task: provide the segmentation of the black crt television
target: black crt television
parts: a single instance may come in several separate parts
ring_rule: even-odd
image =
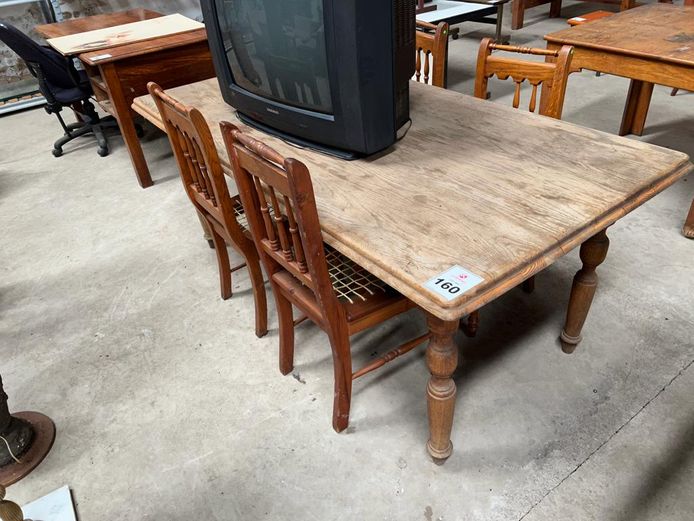
[[[216,72],[224,100],[236,109],[240,118],[246,123],[303,146],[313,147],[346,158],[371,154],[385,149],[395,142],[398,130],[409,122],[409,81],[415,69],[415,0],[200,0]]]

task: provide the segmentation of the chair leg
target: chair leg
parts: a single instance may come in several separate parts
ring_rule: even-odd
[[[294,334],[293,307],[291,303],[282,293],[278,286],[273,284],[273,292],[275,299],[278,316],[279,326],[279,358],[280,372],[284,375],[291,373],[293,369],[294,353]]]
[[[341,336],[330,334],[330,341],[333,354],[334,374],[334,386],[333,427],[336,432],[340,432],[347,428],[349,421],[350,408],[351,404],[352,378],[351,348],[349,338],[346,334]]]
[[[78,137],[82,136],[91,132],[92,130],[91,126],[87,125],[82,125],[75,129],[73,129],[66,127],[66,133],[59,139],[54,143],[53,150],[53,154],[56,158],[62,156],[63,151],[62,147],[67,143]]]
[[[467,337],[472,338],[476,336],[478,330],[479,324],[479,311],[477,310],[469,314],[466,320],[460,320],[460,328]]]
[[[227,247],[227,246],[224,240],[214,229],[210,224],[209,227],[215,247],[215,252],[217,256],[220,280],[221,294],[221,299],[226,300],[232,296],[232,278]]]
[[[535,276],[533,276],[525,280],[522,284],[522,288],[524,292],[529,294],[534,292],[535,288]]]
[[[268,331],[267,326],[267,300],[264,282],[263,274],[260,266],[260,262],[256,251],[254,245],[250,245],[249,250],[245,257],[254,295],[255,311],[255,328],[257,337],[262,337],[266,335]]]
[[[678,93],[679,89],[677,88],[673,88],[670,94],[670,96],[676,96]]]
[[[98,144],[98,148],[97,152],[99,156],[104,157],[108,155],[109,153],[108,143],[104,134],[101,126],[97,124],[92,127],[93,132]]]

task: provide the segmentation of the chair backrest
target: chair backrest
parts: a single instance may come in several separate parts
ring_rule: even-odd
[[[243,231],[237,221],[225,177],[211,132],[205,118],[196,108],[185,106],[167,94],[156,83],[150,82],[147,87],[159,110],[175,156],[186,192],[194,206],[206,217],[213,219],[225,228],[233,240],[239,243],[244,240]]]
[[[491,38],[484,38],[481,43],[478,55],[474,96],[480,98],[487,99],[488,79],[495,75],[500,79],[505,80],[510,76],[515,83],[515,89],[513,101],[514,108],[518,108],[520,103],[521,85],[525,80],[533,86],[529,104],[529,110],[534,113],[538,103],[537,97],[538,87],[542,85],[543,94],[539,113],[557,119],[561,118],[573,51],[572,47],[564,46],[558,51],[494,44]],[[493,50],[542,56],[549,57],[553,62],[535,62],[492,55]]]
[[[441,22],[437,25],[432,24],[427,22],[417,21],[416,42],[416,62],[415,75],[416,81],[434,85],[439,87],[446,88],[447,84],[447,73],[448,39],[449,27],[447,23]]]
[[[311,179],[307,167],[301,162],[292,158],[285,158],[272,148],[242,132],[231,123],[221,122],[221,128],[227,150],[232,161],[234,175],[256,247],[266,262],[266,271],[271,276],[282,268],[312,290],[322,308],[324,315],[330,316],[338,310],[338,300],[331,284]]]
[[[27,63],[31,72],[36,75],[34,67],[38,66],[49,85],[65,88],[75,87],[77,79],[77,73],[71,61],[53,49],[42,46],[12,25],[0,21],[0,40],[16,53],[19,57]]]

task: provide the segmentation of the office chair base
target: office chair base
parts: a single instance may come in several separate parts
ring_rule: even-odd
[[[61,157],[63,154],[63,146],[74,139],[90,133],[96,138],[98,146],[97,152],[99,156],[104,157],[109,154],[109,150],[108,143],[103,131],[106,128],[118,127],[116,120],[110,116],[99,120],[95,123],[84,122],[80,122],[67,125],[63,125],[65,133],[62,137],[55,142],[52,152],[54,157]],[[56,113],[63,124],[62,118]]]

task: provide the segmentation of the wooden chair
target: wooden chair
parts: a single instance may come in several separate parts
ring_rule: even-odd
[[[538,105],[538,87],[542,86],[542,101],[539,108],[539,113],[557,119],[561,118],[573,51],[572,47],[564,46],[558,51],[528,48],[496,44],[489,38],[484,38],[481,43],[478,55],[474,95],[479,98],[486,99],[488,90],[488,79],[495,75],[501,80],[505,80],[510,77],[516,83],[513,101],[514,108],[518,108],[520,103],[521,85],[525,80],[532,86],[532,91],[529,104],[529,110],[534,113]],[[533,62],[492,55],[493,50],[549,57],[554,62]]]
[[[286,375],[293,370],[294,336],[293,306],[297,307],[310,319],[327,333],[332,350],[334,373],[333,427],[338,433],[348,426],[353,380],[380,367],[424,342],[430,336],[428,332],[402,345],[358,370],[353,372],[350,342],[351,335],[381,323],[412,308],[414,304],[358,265],[323,242],[310,174],[306,166],[297,160],[283,157],[271,148],[241,132],[232,123],[222,122],[221,127],[226,147],[232,160],[234,175],[249,222],[251,232],[271,283],[279,316],[280,334],[279,364],[281,373]]]
[[[446,89],[447,81],[448,39],[449,27],[447,23],[441,22],[437,25],[417,20],[416,43],[416,61],[415,78],[417,82],[422,82]]]
[[[538,105],[538,86],[547,91],[540,104],[539,113],[557,119],[561,118],[573,50],[571,46],[564,46],[558,51],[495,44],[491,38],[484,38],[481,43],[478,56],[474,95],[478,98],[488,99],[488,79],[495,75],[503,81],[511,77],[515,84],[513,107],[519,108],[522,82],[526,81],[533,87],[529,103],[529,110],[534,113]],[[492,55],[493,50],[544,56],[554,60],[552,63],[542,62],[533,62]],[[479,322],[479,312],[474,312],[468,318],[467,322],[461,321],[461,327],[466,335],[472,337],[476,334]],[[534,292],[535,278],[531,277],[521,285],[526,293]]]
[[[182,181],[186,192],[210,234],[213,241],[218,262],[222,300],[232,297],[232,272],[247,265],[255,302],[255,331],[258,338],[267,334],[267,307],[265,287],[258,254],[248,229],[244,227],[246,216],[238,196],[231,197],[209,127],[202,114],[196,109],[182,105],[163,91],[157,84],[150,82],[147,87],[158,107],[177,161]],[[245,263],[235,267],[230,267],[227,244],[235,248],[245,258]]]

